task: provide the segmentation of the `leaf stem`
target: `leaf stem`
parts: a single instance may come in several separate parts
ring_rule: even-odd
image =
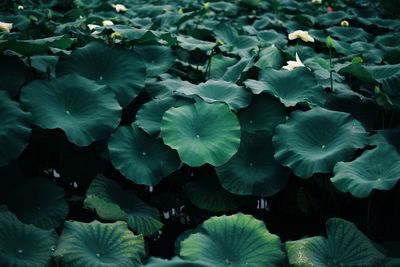
[[[334,92],[333,83],[333,71],[332,56],[332,49],[333,48],[329,47],[329,53],[330,59],[329,57],[330,67],[330,79],[331,91]]]

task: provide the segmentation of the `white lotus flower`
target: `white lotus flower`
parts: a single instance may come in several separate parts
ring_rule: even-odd
[[[322,0],[312,0],[312,3],[318,4],[322,4]]]
[[[128,10],[124,5],[120,4],[112,4],[112,6],[116,11],[117,12],[126,12]]]
[[[288,37],[289,40],[294,40],[299,38],[305,42],[314,42],[314,38],[306,31],[298,30],[289,34]]]
[[[102,23],[103,26],[111,26],[115,24],[110,20],[104,20]]]
[[[296,61],[287,61],[287,65],[282,67],[283,68],[287,70],[291,71],[295,68],[300,67],[305,67],[305,66],[301,61],[297,53],[296,54]]]
[[[88,30],[93,30],[101,26],[94,24],[89,24],[86,26],[90,29]]]
[[[1,22],[0,20],[0,29],[1,31],[10,32],[10,31],[12,28],[13,23],[12,25],[12,23]]]

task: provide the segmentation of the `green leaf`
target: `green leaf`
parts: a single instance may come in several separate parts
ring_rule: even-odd
[[[57,227],[64,222],[69,210],[67,200],[66,202],[64,190],[53,182],[43,178],[35,178],[37,179],[24,180],[24,183],[19,183],[7,193],[6,204],[10,211],[17,215],[17,216],[23,223],[32,224],[40,228],[49,229]]]
[[[180,35],[178,36],[177,37],[178,45],[184,49],[189,51],[193,51],[196,49],[198,49],[202,51],[211,51],[212,49],[215,45],[215,43],[207,41],[197,39],[190,36],[186,36]]]
[[[325,97],[323,88],[319,86],[312,72],[305,68],[296,68],[291,71],[283,70],[266,69],[260,72],[259,81],[250,79],[243,83],[255,94],[259,94],[265,92],[278,98],[286,107],[290,107],[300,103],[305,103],[309,105],[320,105],[325,102]]]
[[[335,164],[339,161],[347,161],[351,159],[357,149],[363,148],[367,143],[367,134],[363,126],[348,113],[332,111],[317,107],[306,112],[296,111],[292,113],[289,119],[285,124],[281,124],[276,127],[273,142],[275,149],[275,153],[274,157],[283,165],[289,167],[298,176],[304,178],[308,178],[317,173],[327,173],[331,172]]]
[[[170,107],[175,106],[176,100],[172,97],[164,97],[162,98],[156,98],[142,105],[136,114],[135,121],[136,125],[137,125],[147,133],[154,137],[159,134],[160,130],[160,125],[164,114]]]
[[[252,266],[256,267],[279,266],[283,261],[285,256],[281,248],[281,242],[278,236],[271,234],[266,228],[263,222],[256,219],[252,216],[240,213],[229,216],[212,217],[204,222],[195,232],[182,241],[179,254],[182,258],[190,260],[199,260],[210,264],[215,267],[236,266]]]
[[[139,46],[135,46],[134,51],[138,53],[143,59],[146,65],[146,73],[148,77],[157,76],[164,73],[173,65],[175,61],[175,57],[170,47],[157,45],[141,45]]]
[[[0,167],[7,165],[10,161],[15,159],[21,154],[28,144],[30,137],[31,133],[30,124],[30,114],[26,113],[22,111],[18,103],[11,100],[8,93],[0,90],[0,117],[2,118],[2,122],[0,125]]]
[[[131,229],[136,232],[145,235],[151,235],[158,231],[163,225],[160,221],[160,218],[158,210],[150,206],[141,200],[130,190],[125,190],[114,181],[99,174],[92,182],[86,193],[86,197],[84,203],[84,208],[93,209],[101,219],[117,221],[115,220],[121,220],[126,221]]]
[[[63,266],[77,267],[88,266],[128,267],[135,267],[141,265],[141,257],[144,253],[144,241],[141,235],[137,236],[128,230],[127,224],[122,222],[108,223],[101,223],[97,221],[87,223],[72,221],[67,221],[65,225],[59,241],[55,256],[61,260]]]
[[[296,266],[373,266],[373,263],[383,259],[384,256],[375,248],[364,234],[358,230],[354,224],[345,220],[337,218],[333,218],[328,220],[326,224],[327,232],[327,238],[320,236],[302,239],[295,241],[289,241],[285,243],[286,248],[290,264]]]
[[[134,124],[130,126],[124,127],[119,127],[112,135],[109,141],[108,147],[112,164],[117,169],[128,179],[138,184],[153,186],[159,183],[162,179],[178,169],[180,165],[180,162],[177,153],[168,147],[160,140],[153,139],[140,129]]]
[[[342,41],[351,42],[355,40],[360,41],[368,41],[370,34],[369,34],[361,28],[349,27],[334,26],[327,29],[327,30],[332,36],[336,37],[340,40]]]
[[[247,108],[239,110],[238,115],[242,131],[250,133],[254,133],[257,131],[265,131],[269,133],[272,133],[277,125],[286,121],[286,116],[285,112],[284,107],[281,103],[272,97],[266,94],[261,94],[257,95],[253,95],[252,99],[249,106]]]
[[[69,141],[79,146],[87,146],[96,141],[108,138],[111,133],[119,124],[121,115],[121,109],[113,92],[109,90],[104,86],[99,85],[92,81],[74,74],[72,75],[66,75],[50,81],[37,80],[29,84],[22,89],[21,96],[21,102],[24,107],[32,113],[32,123],[45,129],[54,129],[59,128],[64,131]]]
[[[271,29],[272,30],[265,30],[257,32],[258,37],[260,38],[265,45],[271,46],[275,46],[284,47],[288,42],[287,37],[283,34]]]
[[[223,56],[222,54],[218,54],[211,57],[210,68],[209,72],[210,76],[210,79],[216,79],[214,80],[222,79],[229,69],[233,68],[231,67],[233,66],[239,62],[239,60],[233,57],[229,57]]]
[[[229,105],[232,110],[236,111],[249,105],[251,98],[251,94],[244,88],[235,84],[235,83],[219,80],[208,80],[207,82],[192,86],[184,86],[177,89],[176,92],[177,92],[190,97],[193,96],[198,96],[208,103],[223,102]]]
[[[65,49],[69,48],[72,44],[73,40],[69,38],[65,35],[55,36],[41,39],[27,40],[10,40],[7,44],[8,48],[13,51],[28,57],[30,56],[42,54],[46,53],[48,49],[52,47],[61,49]]]
[[[288,170],[281,166],[274,158],[274,150],[272,146],[272,136],[267,133],[258,131],[252,134],[242,134],[241,143],[238,152],[225,164],[215,169],[223,187],[231,193],[239,195],[250,195],[264,197],[273,195],[280,191],[286,184],[288,180]]]
[[[389,145],[384,146],[379,146],[371,150],[364,151],[362,155],[352,162],[338,162],[334,169],[334,176],[330,179],[337,189],[343,192],[349,192],[354,196],[360,198],[368,197],[373,189],[384,190],[389,190],[393,188],[400,178],[400,156],[395,147]],[[370,163],[374,161],[374,165]]]
[[[57,243],[57,234],[52,230],[44,230],[31,225],[21,223],[16,217],[15,215],[7,211],[0,211],[0,266],[27,267],[38,267],[49,266],[51,258]]]
[[[237,209],[244,204],[243,198],[230,193],[222,187],[214,171],[210,174],[206,173],[205,177],[198,177],[196,180],[186,183],[184,190],[187,197],[195,206],[201,209],[217,212],[229,211]]]
[[[134,52],[125,50],[111,48],[97,42],[91,42],[85,46],[76,50],[70,55],[60,60],[57,66],[57,75],[60,76],[65,74],[76,73],[101,85],[108,85],[116,95],[121,106],[125,107],[137,96],[144,86],[145,82],[146,70],[145,64],[141,57]]]
[[[260,58],[258,60],[254,65],[260,69],[272,68],[277,69],[281,69],[283,59],[281,51],[274,45],[272,45],[268,47],[263,49],[260,54]]]
[[[244,74],[245,76],[247,72],[248,72],[253,65],[254,63],[254,57],[252,58],[243,58],[239,61],[233,65],[228,67],[221,78],[226,81],[232,82],[236,82],[240,80]]]
[[[243,56],[248,55],[248,51],[252,49],[257,48],[258,41],[255,37],[251,36],[243,35],[239,35],[237,31],[226,22],[222,22],[216,26],[213,31],[214,35],[219,39],[223,41],[223,45],[220,46],[220,49],[225,52],[230,53],[237,54]]]
[[[161,126],[161,136],[166,144],[177,150],[182,161],[187,164],[194,167],[208,163],[214,166],[219,166],[225,163],[237,152],[240,142],[240,126],[238,120],[235,115],[226,104],[220,103],[209,104],[201,100],[193,104],[186,105],[176,108],[171,108],[164,114]]]

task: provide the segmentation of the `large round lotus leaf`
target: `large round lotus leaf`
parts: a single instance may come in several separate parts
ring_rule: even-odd
[[[282,64],[283,58],[281,50],[279,49],[274,45],[268,47],[263,49],[260,53],[260,57],[256,63],[254,65],[260,69],[272,68],[276,69],[280,69],[282,68]]]
[[[367,144],[367,133],[359,122],[352,118],[350,114],[342,112],[331,111],[318,107],[306,112],[296,111],[292,113],[289,119],[285,124],[281,124],[276,127],[273,142],[275,149],[275,157],[281,164],[290,168],[298,176],[304,178],[309,178],[315,173],[327,173],[331,172],[335,164],[339,161],[347,161],[351,159],[357,149],[362,148]]]
[[[152,100],[142,105],[136,114],[135,121],[136,125],[137,125],[147,133],[152,136],[156,136],[160,131],[160,126],[164,113],[175,104],[176,100],[172,97],[165,97],[160,99],[158,98]]]
[[[195,206],[201,209],[208,210],[216,212],[229,211],[235,210],[244,204],[243,198],[236,195],[232,194],[223,188],[220,183],[213,169],[212,173],[206,174],[206,177],[195,177],[196,180],[188,182],[185,186],[184,190],[187,197]]]
[[[28,144],[31,133],[30,124],[29,120],[31,115],[22,111],[18,103],[11,100],[9,94],[5,91],[0,91],[0,116],[2,119],[0,126],[0,167],[7,165],[10,161],[18,157],[22,152]]]
[[[235,114],[229,108],[226,104],[220,103],[215,103],[211,104],[201,101],[192,104],[186,105],[176,108],[172,108],[165,112],[161,125],[161,136],[166,144],[178,151],[181,160],[188,165],[195,167],[208,163],[214,166],[219,166],[225,163],[237,152],[240,142],[240,126]]]
[[[270,196],[280,191],[286,184],[288,180],[288,170],[280,165],[274,158],[274,150],[272,146],[272,135],[264,132],[257,132],[252,134],[242,134],[241,143],[238,152],[226,164],[216,168],[216,172],[223,187],[230,192],[239,195],[252,195],[261,197]]]
[[[55,252],[55,256],[60,258],[62,262],[62,266],[77,267],[88,266],[127,267],[135,267],[140,265],[141,257],[144,253],[144,241],[142,236],[137,236],[128,230],[127,224],[122,222],[108,223],[102,223],[95,221],[88,223],[70,221],[65,223],[63,231],[59,241],[58,246]]]
[[[221,80],[209,80],[207,82],[192,86],[184,86],[177,89],[177,92],[189,96],[193,96],[195,95],[201,97],[205,101],[209,103],[219,102],[223,102],[229,105],[231,109],[236,111],[249,105],[251,99],[251,95],[244,87],[239,86],[234,83]]]
[[[290,264],[294,266],[374,266],[373,263],[383,259],[384,256],[375,248],[369,240],[353,223],[337,218],[332,218],[327,221],[327,238],[320,236],[303,239],[295,241],[289,241],[285,243],[286,248]]]
[[[221,54],[217,54],[213,56],[212,56],[209,68],[209,75],[210,79],[216,79],[214,80],[222,79],[228,70],[232,68],[239,60],[237,59],[238,58],[225,56]]]
[[[7,44],[9,49],[25,56],[31,56],[46,53],[49,48],[54,48],[65,49],[69,48],[72,44],[73,40],[65,35],[55,36],[46,38],[30,40],[10,40]]]
[[[144,86],[145,82],[146,70],[145,64],[138,54],[132,51],[113,49],[97,42],[92,42],[77,50],[59,62],[57,66],[57,75],[62,75],[70,73],[76,73],[99,84],[109,86],[115,93],[121,106],[126,107],[138,94]]]
[[[24,107],[32,113],[33,123],[45,129],[54,129],[59,128],[64,131],[69,141],[79,146],[87,146],[95,141],[108,138],[111,133],[119,124],[121,115],[121,109],[113,92],[103,86],[99,85],[92,81],[77,75],[67,75],[50,81],[37,80],[29,84],[22,89],[21,96],[21,101]]]
[[[0,56],[0,69],[2,70],[0,73],[0,90],[4,90],[8,91],[12,98],[17,96],[19,92],[20,87],[25,83],[26,75],[26,68],[24,63],[17,57]]]
[[[247,87],[250,88],[253,94],[259,94],[265,92],[277,97],[286,107],[294,106],[299,103],[305,103],[311,105],[320,105],[325,102],[325,97],[323,88],[319,86],[312,72],[304,67],[300,67],[292,70],[293,71],[283,70],[265,69],[260,74],[258,81],[250,79],[244,82]]]
[[[400,178],[400,155],[394,147],[389,145],[385,147],[378,147],[372,150],[365,151],[362,155],[352,162],[339,162],[335,165],[334,172],[334,176],[330,179],[337,189],[343,192],[350,192],[353,196],[361,198],[368,197],[373,189],[385,190],[389,190],[393,188]]]
[[[327,29],[328,32],[333,36],[338,38],[339,40],[344,41],[348,41],[352,42],[357,41],[367,41],[370,35],[361,28],[347,27],[334,26]]]
[[[316,24],[326,26],[336,25],[340,24],[341,21],[345,19],[351,19],[355,16],[354,15],[350,15],[347,13],[343,11],[339,10],[340,11],[333,11],[329,13],[325,12],[322,13],[315,17],[315,20]]]
[[[197,49],[204,51],[211,51],[212,49],[216,44],[213,42],[206,41],[197,39],[190,36],[178,35],[180,36],[177,36],[178,45],[184,49],[190,51]]]
[[[240,61],[236,58],[223,56],[221,53],[216,55],[212,56],[208,70],[210,79],[221,80],[234,83],[238,81],[244,73],[245,73],[253,66],[254,60],[251,58],[242,58]]]
[[[0,266],[27,267],[41,267],[49,265],[51,258],[57,244],[57,234],[53,231],[40,229],[32,225],[24,224],[19,221],[14,214],[7,211],[2,211],[0,214]]]
[[[163,259],[152,257],[151,257],[145,266],[148,267],[212,267],[214,266],[208,264],[201,261],[196,261],[184,260],[178,257],[175,257],[170,260]]]
[[[281,242],[279,237],[270,233],[266,228],[263,222],[256,219],[252,216],[239,213],[234,215],[228,216],[213,217],[205,221],[197,231],[181,242],[180,252],[179,253],[182,258],[190,260],[199,260],[210,264],[215,267],[236,266],[251,266],[256,267],[279,266],[283,261],[285,257],[284,253],[281,249]]]
[[[225,22],[222,22],[213,29],[213,33],[215,34],[216,38],[222,41],[224,45],[218,46],[222,51],[230,53],[238,54],[242,56],[246,56],[248,51],[257,47],[258,43],[257,38],[253,36],[239,35],[238,33],[232,26]]]
[[[7,205],[10,211],[17,215],[20,220],[25,223],[34,225],[41,228],[48,229],[54,228],[58,226],[63,222],[67,215],[69,210],[67,200],[66,202],[64,190],[53,182],[47,179],[41,178],[24,181],[7,193]]]
[[[140,129],[133,123],[131,126],[118,128],[115,133],[111,136],[108,146],[111,161],[115,168],[119,170],[126,178],[138,184],[153,186],[159,183],[162,179],[178,169],[180,165],[180,161],[177,153],[165,145],[164,145],[162,141],[153,139]]]
[[[288,42],[287,37],[283,34],[271,29],[272,30],[267,30],[259,31],[257,34],[259,38],[263,41],[266,46],[275,46],[284,47]]]
[[[148,235],[152,234],[159,230],[164,225],[160,222],[160,218],[158,210],[148,205],[137,197],[135,195],[133,191],[125,190],[114,181],[103,176],[99,175],[92,182],[86,193],[86,198],[84,202],[85,207],[94,210],[101,219],[110,220],[121,220],[126,221],[131,229],[141,234]]]
[[[170,47],[157,45],[142,45],[140,46],[135,46],[134,50],[142,57],[146,65],[147,76],[156,76],[164,73],[173,65],[175,61],[175,57]]]
[[[247,108],[243,109],[238,112],[238,117],[242,130],[246,132],[253,133],[257,131],[265,131],[272,134],[276,126],[281,123],[285,122],[286,118],[285,110],[283,105],[278,101],[272,97],[265,94],[253,95],[250,105]]]

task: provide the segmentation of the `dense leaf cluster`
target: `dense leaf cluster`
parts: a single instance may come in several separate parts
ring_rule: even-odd
[[[314,1],[302,0],[264,1],[250,0],[222,1],[164,0],[110,2],[101,0],[32,0],[6,1],[0,3],[0,206],[0,266],[94,266],[192,266],[203,267],[226,266],[395,266],[400,264],[398,246],[400,159],[400,22],[384,4],[361,1]]]

